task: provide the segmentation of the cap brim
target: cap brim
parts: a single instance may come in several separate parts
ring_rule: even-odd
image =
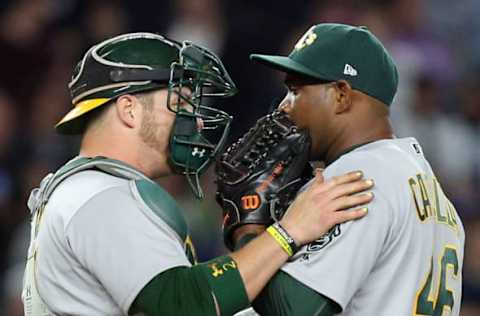
[[[83,122],[80,122],[80,117],[86,113],[91,111],[111,100],[107,98],[97,98],[95,99],[87,100],[80,102],[74,106],[74,108],[65,115],[55,126],[56,131],[61,134],[78,134],[82,132]]]
[[[312,77],[317,79],[331,81],[336,80],[329,76],[318,73],[311,70],[300,63],[293,60],[290,57],[284,56],[268,55],[258,54],[251,54],[250,59],[265,65],[271,68],[287,73],[294,73]]]

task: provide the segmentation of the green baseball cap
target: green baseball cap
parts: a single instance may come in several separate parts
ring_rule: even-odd
[[[357,27],[350,25],[331,23],[313,25],[298,41],[289,56],[283,56],[252,54],[249,58],[286,73],[295,73],[321,80],[329,81],[346,80],[353,88],[381,101],[387,105],[391,104],[397,90],[398,82],[398,72],[393,59],[379,40],[364,26]]]

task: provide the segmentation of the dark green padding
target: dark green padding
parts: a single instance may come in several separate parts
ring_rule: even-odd
[[[171,195],[158,185],[156,183],[146,180],[136,180],[135,184],[142,199],[150,209],[174,230],[181,238],[184,242],[186,240],[188,233],[188,227],[179,207]]]

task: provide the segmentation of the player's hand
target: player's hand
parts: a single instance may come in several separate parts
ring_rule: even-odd
[[[347,210],[347,209],[360,206],[369,203],[373,198],[373,193],[369,192],[359,194],[355,194],[367,190],[373,187],[373,180],[362,180],[363,174],[359,171],[351,172],[325,181],[321,171],[318,171],[311,185],[304,191],[298,195],[287,211],[281,222],[281,224],[293,238],[298,245],[303,245],[319,238],[326,233],[337,224],[352,220],[358,219],[366,215],[367,211],[366,207],[353,210]]]

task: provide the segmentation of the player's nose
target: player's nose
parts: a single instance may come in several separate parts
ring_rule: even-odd
[[[283,112],[287,114],[292,110],[293,106],[292,100],[291,99],[288,94],[287,94],[283,100],[280,103],[277,109],[281,112]]]
[[[182,87],[180,91],[182,95],[186,97],[190,97],[192,96],[192,92],[191,88],[187,87]]]
[[[187,103],[186,100],[190,99],[192,95],[192,92],[190,88],[186,87],[183,87],[179,90],[177,90],[179,95],[183,96],[181,97],[179,97],[178,103],[182,105]]]
[[[198,118],[196,119],[197,127],[197,128],[199,131],[203,129],[204,127],[204,122],[202,118]]]

